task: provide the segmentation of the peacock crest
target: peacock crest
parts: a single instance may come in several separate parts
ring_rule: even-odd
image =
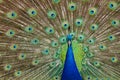
[[[71,35],[72,44],[72,48],[75,62],[78,70],[83,80],[120,80],[120,0],[0,0],[0,80],[61,80],[61,76],[64,68],[64,64],[70,64],[64,62],[67,58],[66,53],[67,53],[68,45],[67,35]]]

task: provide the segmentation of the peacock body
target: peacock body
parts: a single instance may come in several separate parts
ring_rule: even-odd
[[[0,0],[0,80],[120,80],[120,0]]]

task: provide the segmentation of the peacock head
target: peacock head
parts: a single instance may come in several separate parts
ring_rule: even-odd
[[[67,38],[68,46],[70,46],[72,41],[72,37],[69,33],[69,35],[67,35]]]

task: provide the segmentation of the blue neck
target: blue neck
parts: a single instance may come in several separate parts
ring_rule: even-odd
[[[68,44],[67,55],[66,53],[66,58],[63,71],[62,75],[62,79],[60,80],[82,80],[82,77],[81,77],[76,65],[74,58],[73,52],[72,49],[72,44],[70,44],[69,46]]]

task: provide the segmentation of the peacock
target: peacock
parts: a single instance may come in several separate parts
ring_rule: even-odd
[[[120,80],[120,0],[0,0],[0,80]]]

